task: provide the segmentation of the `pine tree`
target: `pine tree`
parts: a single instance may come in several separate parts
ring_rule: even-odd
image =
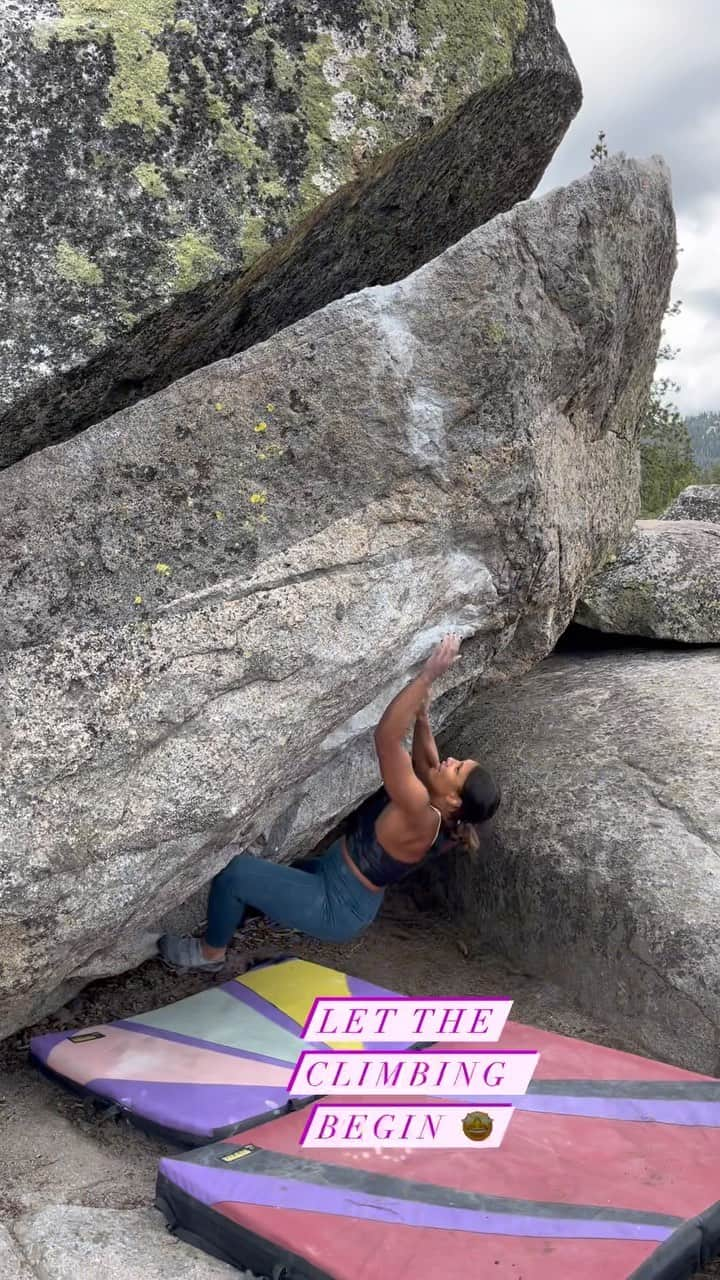
[[[597,164],[607,158],[609,153],[606,143],[606,135],[604,131],[600,131],[596,142],[590,154],[590,157],[593,164]]]
[[[641,425],[640,443],[641,461],[641,515],[645,518],[654,518],[660,515],[683,489],[699,479],[699,471],[694,461],[692,442],[686,423],[671,397],[680,390],[678,384],[666,377],[653,381]],[[657,361],[673,361],[679,352],[665,343],[663,330]],[[674,302],[668,307],[666,315],[676,316],[681,308],[681,302]]]
[[[688,485],[696,482],[699,474],[693,459],[692,443],[684,420],[669,396],[680,388],[669,379],[663,378],[653,383],[643,419],[640,443],[641,459],[641,513],[644,518],[654,518],[663,513],[678,494]]]

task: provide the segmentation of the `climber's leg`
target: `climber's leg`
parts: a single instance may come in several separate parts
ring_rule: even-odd
[[[203,940],[165,936],[160,940],[159,949],[164,960],[173,967],[217,971],[222,966],[227,946],[242,923],[248,906],[256,908],[278,925],[295,929],[322,941],[344,941],[353,938],[370,924],[379,909],[383,896],[368,889],[352,873],[345,862],[339,840],[320,858],[312,871],[269,862],[249,854],[238,854],[213,881],[209,897],[207,929]]]

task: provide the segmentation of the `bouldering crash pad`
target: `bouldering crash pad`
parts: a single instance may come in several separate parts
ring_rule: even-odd
[[[538,1050],[541,1059],[526,1095],[507,1099],[516,1107],[501,1147],[484,1151],[468,1140],[468,1149],[304,1148],[299,1141],[308,1117],[307,1109],[289,1113],[216,1144],[160,1162],[156,1203],[177,1235],[234,1265],[287,1280],[377,1280],[384,1275],[428,1280],[444,1273],[456,1280],[485,1277],[551,1280],[580,1276],[585,1280],[685,1280],[714,1255],[720,1243],[720,1082],[648,1059],[508,1022],[501,1036],[500,1047]],[[333,1102],[358,1102],[358,1098],[334,1097]]]
[[[36,1066],[58,1083],[94,1101],[101,1109],[114,1107],[131,1123],[166,1137],[184,1147],[203,1144],[303,1104],[301,1099],[288,1097],[287,1086],[302,1050],[320,1047],[299,1036],[316,996],[392,997],[396,994],[330,968],[291,957],[256,965],[245,974],[163,1008],[106,1024],[32,1038],[29,1051]],[[407,1041],[393,1047],[408,1049]]]

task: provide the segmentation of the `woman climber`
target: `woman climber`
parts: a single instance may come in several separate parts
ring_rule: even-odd
[[[250,906],[277,923],[323,941],[348,941],[369,927],[380,909],[386,887],[407,877],[432,854],[459,844],[476,849],[479,841],[474,827],[492,817],[500,802],[500,791],[491,776],[473,759],[440,761],[428,718],[430,686],[456,661],[460,641],[452,635],[445,638],[425,664],[419,675],[390,702],[375,731],[375,745],[384,788],[359,809],[350,832],[336,841],[329,850],[301,868],[274,863],[247,853],[238,853],[211,884],[205,937],[165,935],[158,942],[160,957],[174,971],[220,972],[224,966],[227,948]],[[404,739],[414,723],[412,758],[405,748]]]

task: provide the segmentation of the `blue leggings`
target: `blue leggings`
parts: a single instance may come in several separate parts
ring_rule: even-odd
[[[385,891],[373,892],[361,883],[349,868],[343,857],[341,844],[338,840],[328,851],[302,868],[273,863],[249,854],[239,853],[212,882],[208,904],[207,945],[217,948],[226,947],[242,923],[247,907],[254,907],[280,926],[295,929],[322,941],[342,942],[354,938],[371,924],[380,908]]]

